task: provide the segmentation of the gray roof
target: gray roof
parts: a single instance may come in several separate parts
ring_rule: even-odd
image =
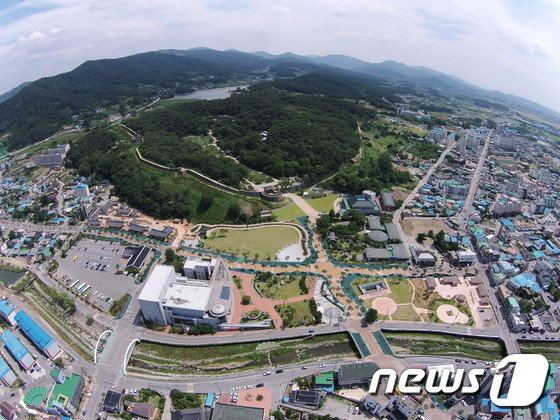
[[[262,420],[264,415],[264,411],[262,408],[258,408],[248,407],[218,403],[216,404],[212,414],[212,420]]]
[[[408,259],[408,254],[406,250],[406,246],[403,244],[395,244],[391,245],[386,246],[390,252],[392,251],[393,259],[405,260]]]
[[[395,206],[395,203],[393,198],[391,194],[387,192],[383,192],[385,193],[381,193],[380,198],[382,201],[384,206],[390,207]]]
[[[354,382],[369,381],[374,373],[379,370],[379,366],[372,362],[368,362],[364,363],[359,363],[345,364],[340,366],[337,374],[338,374],[339,381],[343,381],[346,382],[350,381]]]
[[[371,230],[381,230],[382,228],[381,222],[380,221],[380,217],[376,216],[369,216],[365,219],[367,220],[368,229]]]
[[[367,260],[388,259],[389,257],[389,252],[384,248],[375,248],[368,247],[365,251],[365,257]]]
[[[171,417],[172,420],[207,420],[209,417],[206,412],[204,408],[200,407],[200,408],[177,410],[173,411]]]
[[[368,235],[369,239],[375,242],[380,243],[386,242],[389,238],[387,234],[384,232],[380,230],[373,230],[368,233]]]
[[[401,238],[400,233],[398,228],[395,224],[391,223],[387,223],[385,226],[386,228],[386,232],[390,240],[401,240]]]

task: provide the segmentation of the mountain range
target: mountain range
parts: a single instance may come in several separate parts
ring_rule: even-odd
[[[435,94],[462,95],[475,99],[499,103],[511,107],[539,114],[545,118],[560,124],[560,114],[526,99],[496,91],[485,90],[454,77],[425,67],[409,66],[393,61],[371,63],[344,55],[305,56],[289,53],[274,55],[261,51],[250,53],[234,50],[218,51],[206,48],[196,48],[187,50],[163,50],[138,54],[122,58],[88,61],[69,72],[23,84],[0,96],[0,136],[9,133],[5,141],[10,151],[50,136],[65,125],[74,124],[78,120],[87,123],[96,118],[96,109],[107,108],[124,103],[133,106],[144,103],[150,98],[157,95],[165,97],[178,93],[191,91],[202,86],[215,85],[233,80],[250,79],[256,81],[271,78],[287,78],[309,73],[329,74],[391,89],[395,92],[402,92],[404,88],[424,88]]]

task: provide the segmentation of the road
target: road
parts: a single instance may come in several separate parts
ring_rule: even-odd
[[[459,218],[459,232],[465,232],[472,209],[472,205],[477,192],[480,178],[485,163],[489,148],[491,136],[494,130],[490,130],[485,140],[484,146],[480,154],[477,165],[475,169],[467,195],[465,204]]]
[[[456,145],[456,142],[453,142],[442,152],[438,159],[429,169],[410,194],[406,198],[403,202],[401,206],[394,212],[393,217],[393,223],[400,226],[401,215],[403,211],[409,203],[413,200],[420,189],[427,183],[431,176],[444,160],[446,157]]]

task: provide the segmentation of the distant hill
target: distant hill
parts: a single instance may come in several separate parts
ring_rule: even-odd
[[[219,51],[206,48],[195,48],[188,50],[164,50],[139,54],[121,58],[88,61],[69,72],[22,85],[0,96],[0,135],[9,133],[5,144],[10,151],[43,139],[59,130],[62,126],[83,121],[86,127],[96,117],[95,108],[108,108],[126,103],[131,106],[139,105],[156,96],[170,97],[176,93],[187,92],[202,86],[215,85],[237,78],[263,79],[267,78],[291,78],[311,73],[346,76],[377,89],[377,93],[382,91],[379,87],[383,86],[386,91],[388,101],[391,93],[414,92],[415,88],[422,87],[435,94],[442,92],[454,95],[460,94],[489,104],[495,109],[500,109],[494,103],[538,114],[560,124],[560,114],[526,99],[496,91],[488,91],[465,82],[460,79],[425,67],[409,66],[391,60],[379,63],[369,63],[346,55],[302,56],[288,52],[283,54],[275,55],[264,52],[248,53],[235,50]],[[385,101],[376,94],[375,106],[387,106]],[[331,84],[332,92],[338,88]],[[362,85],[358,90],[365,92]]]
[[[0,96],[0,103],[1,103],[13,97],[14,96],[21,90],[25,87],[32,83],[33,82],[25,82],[5,93],[1,95]]]

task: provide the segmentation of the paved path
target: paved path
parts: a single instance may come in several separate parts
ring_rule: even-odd
[[[289,198],[303,210],[309,218],[311,220],[315,220],[320,217],[320,213],[311,206],[305,199],[300,196],[292,193],[288,193],[283,195]]]

